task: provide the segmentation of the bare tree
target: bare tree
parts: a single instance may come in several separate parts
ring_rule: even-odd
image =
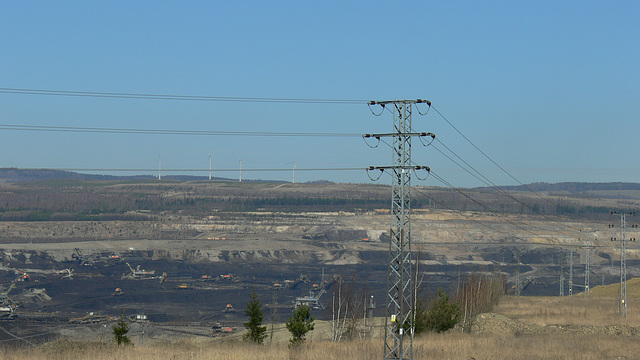
[[[355,275],[347,282],[340,276],[339,276],[333,288],[332,301],[330,308],[332,315],[331,340],[337,342],[343,340],[366,337],[365,324],[367,306],[366,305],[368,290],[366,284],[358,291],[357,287],[358,281]]]
[[[478,314],[490,311],[499,301],[501,297],[505,292],[506,280],[504,276],[498,272],[494,272],[489,274],[482,274],[475,272],[467,276],[460,286],[459,290],[456,294],[455,301],[462,311],[461,328],[463,332],[467,332],[471,330],[473,322]]]

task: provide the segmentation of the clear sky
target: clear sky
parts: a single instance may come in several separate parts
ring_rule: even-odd
[[[522,182],[601,181],[640,182],[640,163],[638,156],[640,85],[640,3],[633,1],[439,1],[289,1],[0,1],[0,88],[244,97],[383,100],[427,98],[445,117],[497,163]],[[214,169],[237,169],[241,158],[243,168],[289,168],[294,160],[298,168],[341,168],[391,164],[391,151],[386,145],[372,150],[359,137],[273,137],[110,134],[0,130],[0,166],[28,168],[157,168],[160,155],[163,168],[208,169],[211,153]],[[0,93],[0,124],[219,131],[363,133],[391,132],[391,114],[375,117],[366,105],[218,102],[90,98]],[[413,117],[414,130],[434,132],[439,140],[499,186],[517,183],[484,157],[432,110],[426,117]],[[432,148],[417,145],[413,147],[414,162],[429,166],[451,184],[462,187],[483,185]],[[298,172],[296,182],[324,179],[343,182],[370,182],[364,171]],[[243,172],[243,179],[291,179],[291,173]],[[443,186],[433,178],[412,184]],[[213,174],[237,178],[237,172]]]

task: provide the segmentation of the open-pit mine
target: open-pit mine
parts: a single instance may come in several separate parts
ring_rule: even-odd
[[[330,319],[333,290],[346,284],[368,301],[369,316],[382,316],[386,299],[389,244],[389,187],[358,184],[309,184],[154,181],[56,181],[0,185],[0,204],[4,205],[0,225],[0,342],[19,345],[39,343],[61,337],[103,339],[111,337],[111,325],[123,314],[132,321],[132,333],[138,341],[154,341],[186,336],[219,337],[241,330],[250,291],[256,291],[265,307],[265,322],[284,322],[297,302],[310,304],[317,319]],[[618,231],[608,226],[613,220],[600,214],[579,217],[547,211],[538,197],[521,197],[522,202],[540,201],[536,211],[511,204],[488,191],[468,191],[474,196],[503,204],[501,213],[472,208],[446,189],[424,188],[416,197],[411,226],[415,268],[419,269],[424,294],[433,294],[438,287],[453,292],[464,275],[496,273],[506,277],[507,292],[525,295],[558,295],[561,271],[569,272],[568,253],[573,251],[572,283],[574,295],[584,290],[586,240],[590,240],[590,280],[593,285],[619,281],[619,248],[609,240]],[[633,208],[637,201],[544,193],[546,203],[562,201],[563,206]],[[631,246],[627,253],[629,278],[639,276],[638,252]]]

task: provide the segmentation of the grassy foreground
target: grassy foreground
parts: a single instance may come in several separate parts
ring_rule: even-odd
[[[259,359],[272,360],[307,359],[311,360],[342,359],[382,359],[382,340],[365,340],[336,343],[320,341],[308,344],[295,351],[289,350],[285,344],[259,346],[240,343],[196,343],[184,342],[161,345],[120,348],[112,344],[83,343],[66,341],[59,341],[37,349],[14,351],[5,351],[0,354],[0,358],[10,360],[53,359],[77,359],[114,360],[137,359],[141,360],[162,359],[189,359],[193,360],[216,359]],[[425,336],[414,340],[415,359],[590,359],[633,359],[638,358],[640,347],[637,341],[627,338],[612,336],[591,335],[587,336],[563,335],[559,336],[541,335],[509,336],[449,333]]]
[[[639,329],[640,325],[640,301],[629,297],[628,318],[622,319],[618,316],[617,299],[606,292],[601,295],[596,295],[586,299],[578,294],[571,297],[505,297],[494,311],[495,315],[482,317],[477,320],[476,333],[466,334],[451,332],[444,334],[428,334],[414,339],[414,360],[436,359],[509,359],[513,360],[524,359],[640,359]],[[243,343],[237,337],[223,340],[182,340],[177,342],[119,348],[111,342],[79,342],[63,340],[30,349],[5,349],[0,351],[0,359],[14,360],[49,359],[56,360],[79,359],[105,360],[154,359],[239,359],[307,359],[311,360],[342,359],[358,360],[382,359],[383,342],[381,338],[374,339],[347,341],[336,343],[324,339],[325,335],[315,334],[308,343],[295,350],[289,350],[285,340],[262,346]]]

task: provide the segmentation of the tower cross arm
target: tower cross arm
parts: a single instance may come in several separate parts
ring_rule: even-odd
[[[430,132],[416,132],[404,133],[400,133],[396,132],[398,133],[391,133],[369,134],[364,134],[363,137],[366,138],[375,138],[388,137],[409,136],[431,137],[431,138],[435,139],[436,135]]]
[[[420,99],[416,99],[414,100],[396,100],[376,101],[369,101],[368,105],[381,105],[383,106],[387,104],[394,104],[401,103],[408,104],[425,103],[430,106],[431,106],[431,102],[428,100]]]
[[[416,166],[369,166],[368,170],[379,170],[398,169],[419,170],[423,170],[430,171],[430,168],[427,166],[414,165]]]

